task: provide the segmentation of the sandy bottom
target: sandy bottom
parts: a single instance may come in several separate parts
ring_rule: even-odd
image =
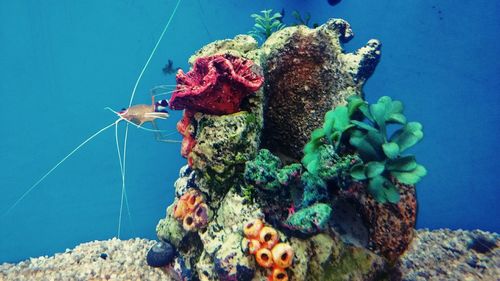
[[[173,280],[168,274],[166,270],[148,267],[145,258],[148,250],[156,241],[138,238],[124,241],[116,239],[84,243],[71,250],[48,257],[31,258],[16,264],[3,263],[0,267],[0,280]],[[500,238],[498,234],[479,231],[452,231],[447,229],[430,231],[424,229],[418,230],[414,240],[408,250],[401,259],[394,275],[395,280],[500,280]]]

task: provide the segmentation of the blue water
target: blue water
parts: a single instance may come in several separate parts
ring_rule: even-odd
[[[330,17],[345,18],[352,26],[356,36],[345,48],[353,51],[373,37],[384,43],[382,60],[365,88],[367,100],[374,101],[384,94],[405,102],[407,118],[424,123],[425,139],[412,150],[430,172],[417,187],[419,204],[418,227],[481,229],[500,232],[499,183],[497,162],[500,116],[500,39],[500,1],[443,1],[345,0],[333,8],[321,0],[256,1],[184,0],[140,84],[134,103],[150,103],[149,89],[157,85],[175,83],[174,75],[164,75],[161,70],[169,58],[177,66],[187,70],[187,57],[206,43],[247,32],[253,24],[250,14],[267,8],[286,9],[285,23],[292,21],[290,14],[293,9],[312,13],[311,22],[322,23]],[[87,137],[115,120],[115,116],[102,108],[109,106],[117,110],[127,106],[136,79],[175,4],[174,0],[5,1],[0,2],[0,91],[2,108],[0,115],[2,122],[0,144],[0,209],[2,213],[50,168]],[[32,256],[49,255],[86,241],[111,238],[117,234],[121,181],[114,140],[114,131],[110,129],[99,136],[63,164],[9,214],[0,220],[0,262],[21,260]],[[130,128],[127,160],[127,187],[131,217],[124,216],[121,238],[142,237],[155,239],[155,226],[173,199],[173,185],[179,169],[186,161],[179,156],[179,145],[158,143],[151,133]],[[173,131],[181,112],[175,112],[170,119],[160,123],[161,129]]]

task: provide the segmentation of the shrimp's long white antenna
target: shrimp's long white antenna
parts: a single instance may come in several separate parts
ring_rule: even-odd
[[[104,127],[92,135],[80,144],[68,154],[63,158],[54,166],[47,172],[36,182],[28,189],[24,192],[22,196],[13,204],[8,208],[8,210],[1,216],[3,217],[7,216],[18,204],[46,178],[64,162],[82,147],[97,136],[106,130],[115,125],[118,121],[116,121]]]
[[[126,206],[129,219],[131,219],[131,214],[129,206],[128,201],[127,195],[124,182],[125,178],[125,174],[124,167],[123,168],[121,153],[118,138],[118,122],[116,122],[115,127],[115,139],[118,157],[119,161],[120,169],[122,180],[122,192],[121,205],[123,202],[123,196],[125,199],[125,204]],[[118,232],[117,237],[119,238],[120,237],[121,227],[121,212],[120,210],[120,215],[118,227]]]
[[[176,13],[179,6],[182,0],[178,0],[175,7],[170,16],[162,32],[153,49],[141,71],[137,79],[132,92],[130,99],[128,108],[132,107],[133,100],[139,83],[143,75],[149,64],[157,49],[173,18]],[[126,161],[126,154],[128,135],[128,129],[131,122],[123,118],[121,119],[127,121],[125,132],[123,150],[123,157],[122,170],[123,174],[122,179],[122,193],[120,206],[120,210],[118,232],[118,238],[121,230],[121,220],[123,207],[123,203],[125,187]]]
[[[128,133],[129,123],[127,123],[125,131],[124,141],[123,152],[122,174],[122,187],[121,191],[120,208],[117,235],[118,239],[120,237],[121,229],[122,214],[123,210],[123,205],[124,199],[126,192],[125,182],[126,166],[126,153],[127,147]]]
[[[131,107],[138,85],[143,75],[151,60],[157,49],[173,18],[176,13],[179,6],[182,0],[178,0],[174,9],[169,18],[167,23],[164,28],[151,53],[149,57],[141,71],[139,76],[134,86],[128,107]]]

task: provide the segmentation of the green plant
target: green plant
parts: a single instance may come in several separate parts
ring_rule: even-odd
[[[399,101],[394,101],[389,97],[385,96],[380,98],[376,104],[368,106],[365,102],[359,108],[364,117],[362,121],[350,120],[356,127],[351,133],[349,143],[356,148],[363,162],[352,167],[350,171],[352,177],[358,180],[368,180],[368,191],[380,202],[388,201],[394,203],[399,201],[399,192],[391,180],[391,176],[404,184],[416,184],[427,173],[425,168],[417,163],[413,155],[400,155],[406,150],[416,144],[423,138],[422,125],[417,122],[408,122],[403,114],[403,104]],[[392,124],[402,126],[388,137],[387,127]]]
[[[395,203],[399,201],[399,193],[397,188],[390,179],[394,178],[404,184],[416,184],[427,172],[422,165],[417,164],[413,155],[404,155],[400,154],[418,142],[423,138],[422,125],[416,121],[407,123],[406,118],[403,114],[403,104],[399,101],[394,101],[389,97],[385,96],[380,98],[376,104],[369,105],[358,96],[354,95],[349,98],[346,106],[338,106],[325,114],[325,121],[322,128],[318,128],[312,132],[311,139],[304,148],[304,156],[302,163],[310,173],[317,174],[323,169],[322,165],[324,157],[324,147],[329,145],[333,147],[331,156],[338,164],[344,156],[340,156],[342,150],[351,145],[359,155],[359,161],[353,159],[350,166],[345,164],[341,165],[332,164],[330,169],[349,169],[350,176],[356,180],[368,182],[367,188],[377,201],[383,203],[388,202]],[[388,137],[386,128],[392,124],[402,126]]]
[[[347,106],[338,106],[334,109],[327,112],[325,116],[325,120],[322,127],[317,129],[312,132],[310,141],[304,146],[304,155],[302,162],[308,171],[314,174],[319,174],[319,172],[322,167],[322,159],[325,158],[323,152],[328,149],[328,146],[332,146],[334,150],[330,149],[332,159],[340,159],[339,153],[340,147],[346,131],[357,125],[351,123],[351,117],[364,102],[362,99],[357,96],[352,96]]]
[[[268,9],[270,10],[265,10],[261,11],[262,15],[258,14],[252,14],[251,16],[255,21],[253,29],[248,33],[257,40],[264,41],[273,33],[284,28],[286,26],[281,22],[282,16],[279,12],[272,14],[272,9]]]
[[[311,16],[309,12],[306,13],[304,17],[296,10],[295,9],[292,13],[292,16],[295,18],[296,22],[292,25],[302,25],[309,26],[309,22],[311,18]],[[319,24],[315,23],[311,26],[314,28],[318,27],[318,25]]]

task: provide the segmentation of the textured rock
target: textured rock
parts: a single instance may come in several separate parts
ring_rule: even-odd
[[[266,122],[263,135],[263,141],[265,146],[275,153],[298,159],[302,159],[302,149],[309,139],[312,130],[321,126],[326,112],[337,105],[345,103],[345,98],[353,94],[362,95],[362,87],[367,78],[370,77],[379,60],[380,54],[380,43],[376,40],[371,40],[363,47],[354,53],[344,53],[340,42],[348,42],[352,37],[352,31],[348,23],[339,19],[334,19],[315,29],[310,29],[305,26],[288,27],[275,33],[263,44],[261,61],[264,68],[265,80],[265,92],[268,103],[265,112],[265,118]]]
[[[352,203],[359,212],[369,233],[368,247],[376,253],[383,255],[390,261],[395,261],[407,248],[413,237],[414,229],[416,221],[417,207],[415,187],[397,183],[401,196],[400,201],[396,204],[387,203],[383,204],[376,202],[374,198],[368,194],[365,187],[360,183],[354,183],[349,190],[341,191],[341,198],[347,199],[348,203]]]
[[[96,241],[82,244],[73,249],[66,250],[66,252],[57,254],[51,257],[44,257],[34,258],[15,264],[4,264],[0,265],[0,280],[14,280],[18,281],[27,280],[139,280],[175,280],[169,272],[171,268],[156,268],[148,266],[146,262],[146,255],[148,251],[156,242],[144,239],[134,239],[123,241],[116,239],[104,241]],[[100,256],[103,254],[107,257],[105,259]]]
[[[237,35],[234,39],[218,40],[206,45],[199,50],[193,55],[189,58],[189,62],[192,66],[196,60],[201,57],[217,55],[222,54],[230,54],[234,56],[250,59],[258,64],[260,59],[256,59],[260,53],[256,51],[258,48],[258,44],[256,40],[252,37],[248,35]]]
[[[209,192],[213,191],[218,194],[223,194],[227,192],[228,188],[236,183],[238,179],[233,178],[237,174],[241,174],[245,166],[245,162],[251,159],[256,155],[258,147],[258,138],[260,134],[260,128],[258,123],[254,114],[243,111],[233,114],[220,116],[196,114],[195,118],[197,125],[197,131],[196,138],[197,144],[193,149],[190,156],[193,160],[193,168],[201,175],[199,179],[204,183],[199,185],[207,188],[203,191]]]
[[[413,241],[407,251],[400,259],[397,263],[392,278],[394,280],[416,281],[439,280],[499,280],[500,276],[500,238],[499,234],[486,232],[478,230],[472,231],[466,231],[462,230],[452,231],[448,229],[430,231],[426,229],[416,231]]]
[[[291,280],[325,281],[342,280],[348,281],[355,280],[373,280],[387,269],[387,264],[382,258],[362,248],[357,248],[346,245],[333,236],[326,234],[318,234],[307,240],[292,238],[290,242],[295,251],[295,255],[294,264],[291,268]]]
[[[239,276],[248,276],[250,272],[254,272],[255,264],[253,259],[242,251],[241,244],[243,237],[242,227],[244,222],[256,218],[263,217],[263,215],[256,205],[246,203],[243,197],[232,191],[230,191],[221,203],[214,218],[209,224],[206,231],[199,234],[203,245],[203,251],[202,256],[209,256],[213,266],[203,265],[202,270],[198,269],[199,276],[206,275],[206,280],[234,280]]]
[[[145,258],[147,251],[157,242],[145,239],[113,240],[84,243],[71,250],[48,257],[32,258],[16,264],[0,263],[0,280],[14,280],[18,281],[29,280],[146,280],[150,281],[161,280],[180,280],[174,267],[154,268],[147,265]],[[500,275],[500,235],[479,230],[471,231],[458,230],[454,231],[446,229],[430,231],[423,229],[415,231],[415,236],[409,248],[395,265],[390,280],[418,281],[497,280]],[[350,251],[342,250],[328,234],[318,234],[308,242],[294,237],[289,241],[295,251],[294,265],[291,274],[291,280],[348,280],[348,273],[331,272],[330,279],[317,279],[321,263],[328,269],[328,265],[341,261],[331,259],[344,251],[344,258]],[[205,265],[212,270],[209,254],[201,254],[197,269],[201,272]],[[257,270],[253,280],[267,281],[266,276]],[[241,269],[242,280],[247,280],[248,271]],[[308,271],[307,260],[315,266]],[[203,280],[218,280],[216,276],[212,278],[199,278]],[[348,269],[349,262],[344,262],[344,269]],[[480,242],[488,247],[478,247]],[[373,259],[374,267],[378,259]],[[314,248],[315,252],[307,252]],[[358,273],[357,278],[363,275]],[[254,263],[250,258],[249,263]],[[484,240],[489,241],[485,245]],[[105,253],[106,259],[102,258]]]

